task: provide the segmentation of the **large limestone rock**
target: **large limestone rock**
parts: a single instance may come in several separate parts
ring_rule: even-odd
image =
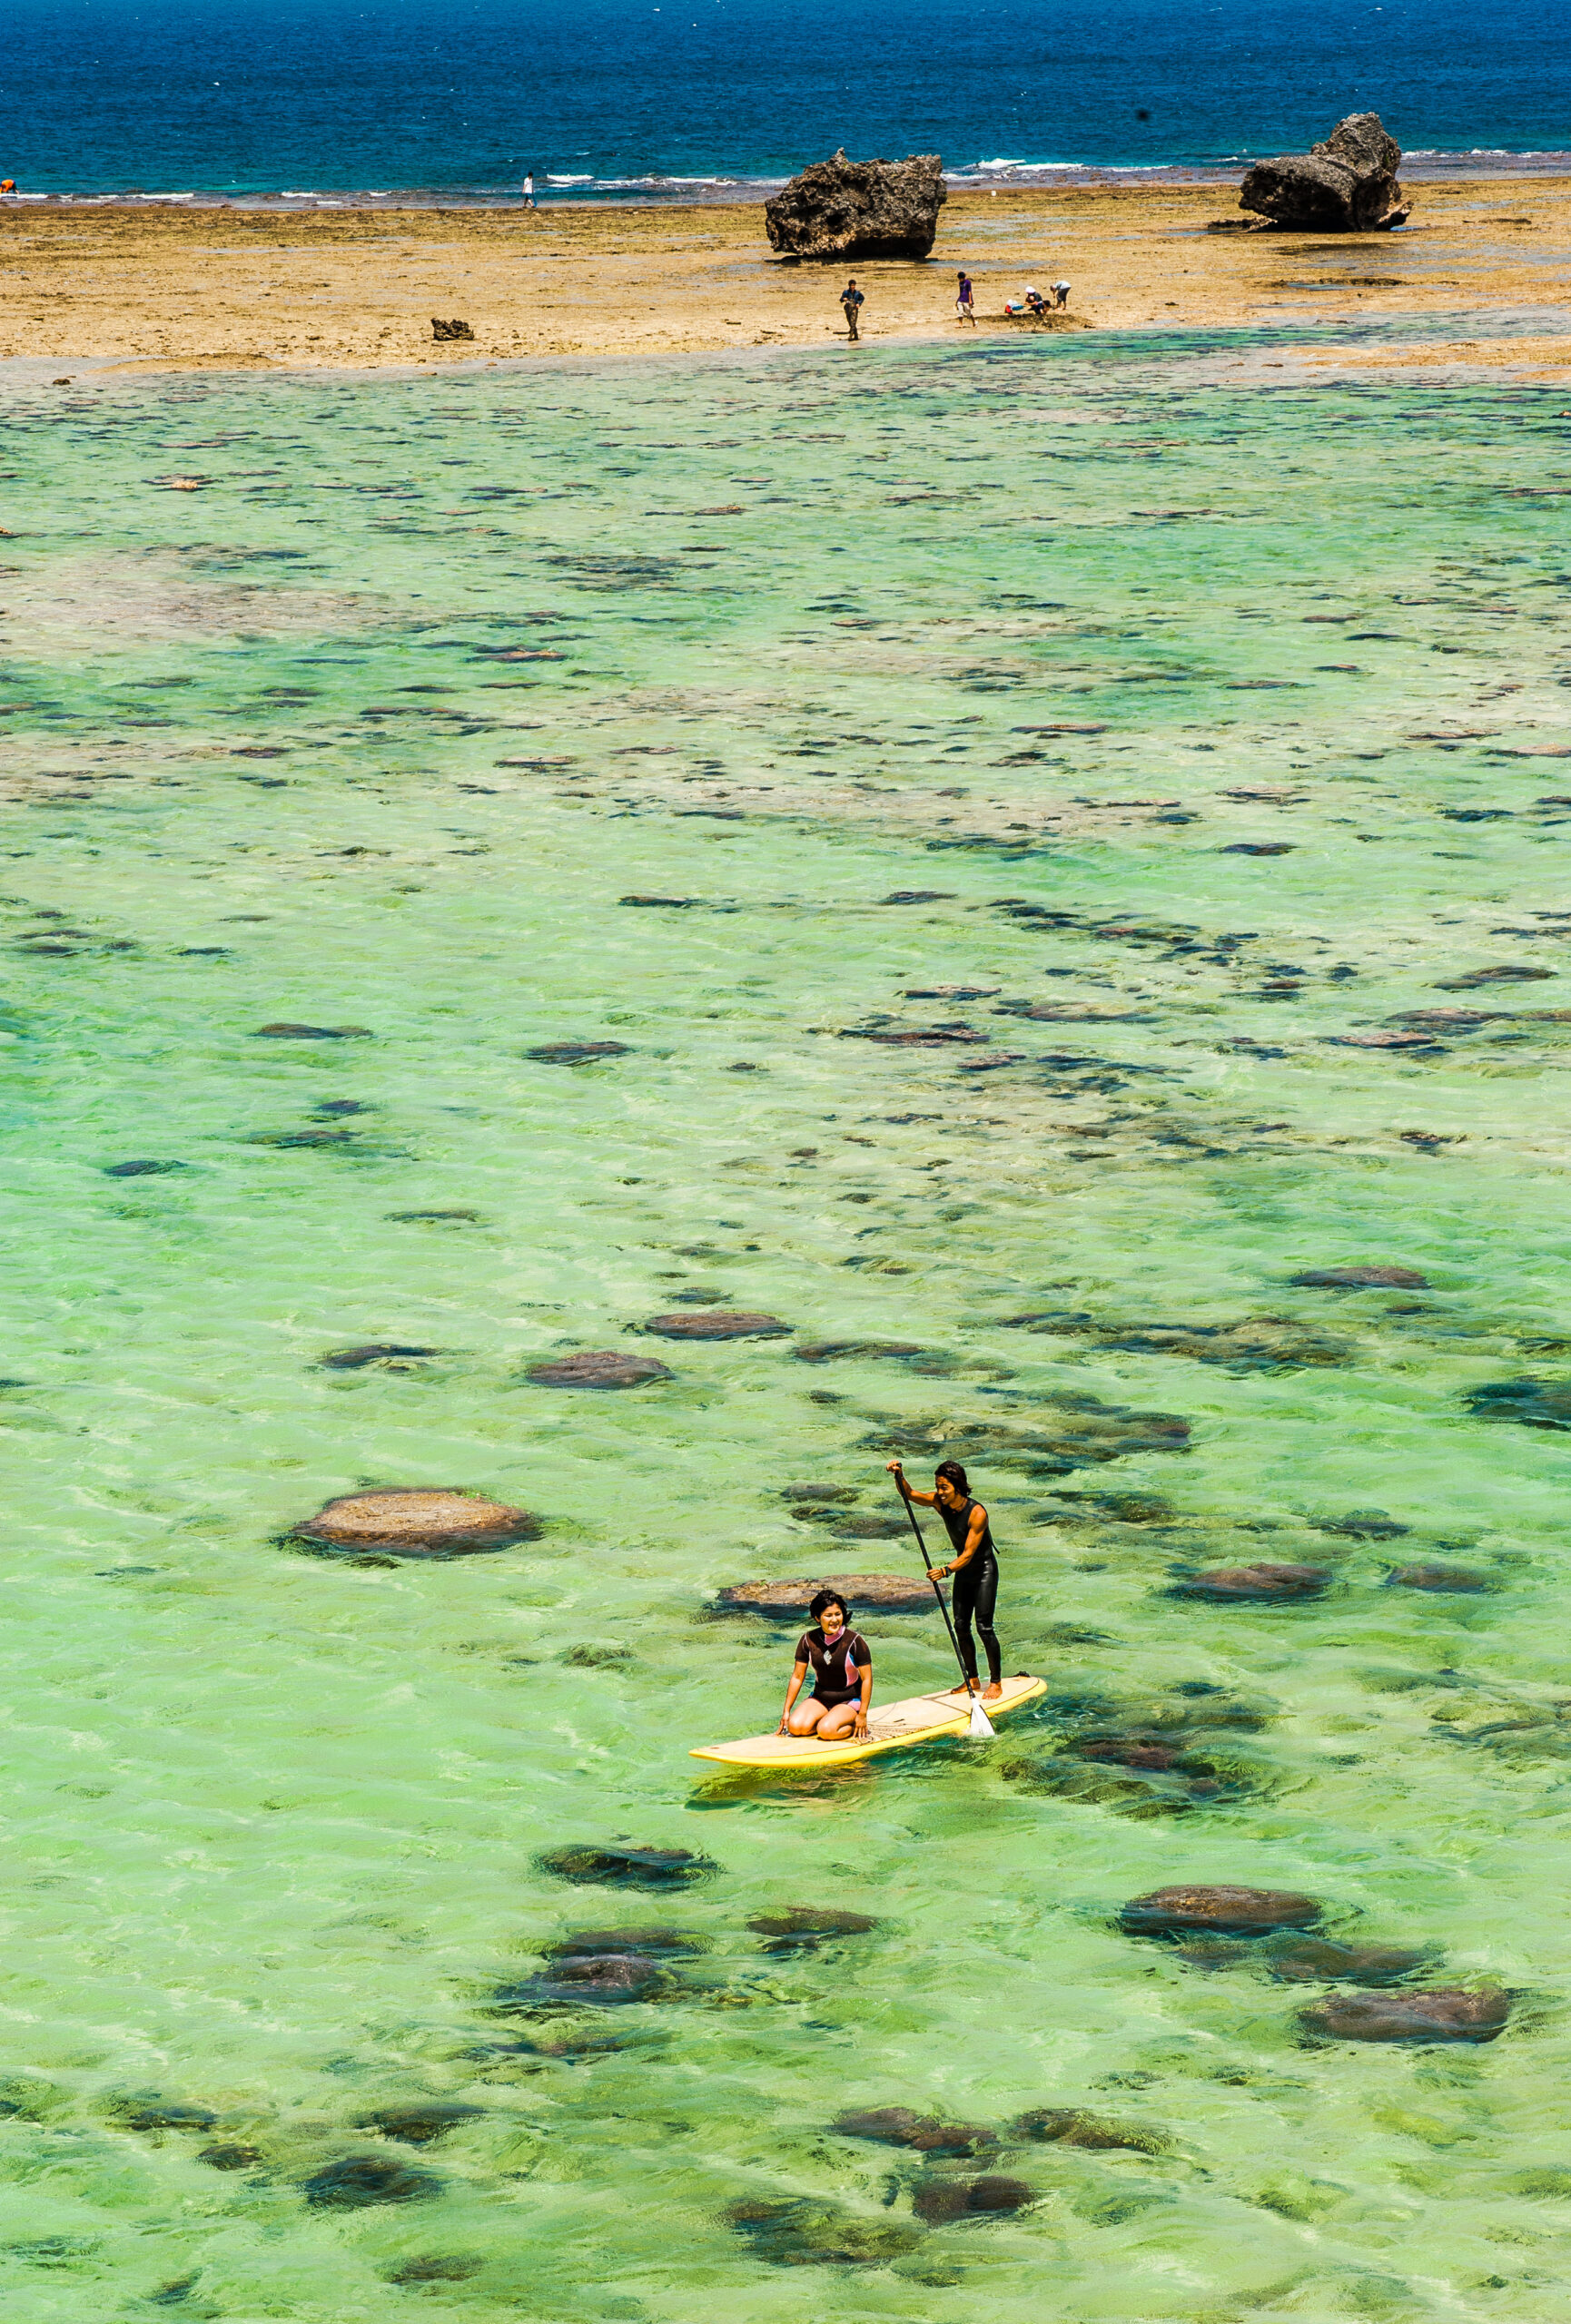
[[[1374,113],[1345,117],[1327,139],[1313,145],[1308,155],[1286,155],[1257,162],[1247,172],[1240,190],[1240,207],[1259,213],[1281,227],[1316,231],[1355,231],[1387,230],[1404,222],[1409,212],[1397,180],[1402,152]]]
[[[932,252],[939,210],[946,199],[937,154],[916,155],[899,162],[875,160],[854,163],[842,148],[829,161],[811,165],[793,179],[765,205],[766,226],[771,247],[783,255],[826,261],[895,258],[924,259]]]

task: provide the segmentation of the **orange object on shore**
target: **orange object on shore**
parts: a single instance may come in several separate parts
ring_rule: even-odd
[[[15,181],[8,179],[0,180],[0,194],[16,192]]]

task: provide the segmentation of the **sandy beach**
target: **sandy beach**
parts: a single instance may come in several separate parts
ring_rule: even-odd
[[[768,345],[823,348],[843,334],[837,269],[776,261],[764,236],[759,203],[694,209],[551,204],[535,212],[465,210],[298,214],[249,211],[183,212],[129,206],[0,209],[0,355],[129,371],[218,368],[300,369],[457,365],[536,357],[638,355]],[[1242,222],[1231,184],[964,193],[948,201],[931,261],[861,263],[866,342],[956,337],[952,271],[964,263],[977,280],[979,334],[1029,329],[1003,318],[1003,300],[1062,275],[1072,285],[1062,330],[1327,324],[1418,313],[1457,318],[1457,334],[1359,361],[1511,366],[1553,373],[1571,364],[1571,336],[1558,337],[1571,306],[1571,180],[1513,180],[1423,184],[1406,232],[1359,237],[1206,231],[1216,222]],[[432,316],[467,320],[474,340],[433,342]],[[1490,325],[1502,311],[1514,317],[1507,333]]]

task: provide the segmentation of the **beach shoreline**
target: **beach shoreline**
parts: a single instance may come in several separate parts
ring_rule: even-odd
[[[1571,176],[1538,180],[1468,178],[1427,184],[1408,228],[1397,234],[1352,237],[1249,231],[1226,184],[1073,186],[951,193],[930,261],[860,262],[850,270],[779,260],[767,249],[758,202],[630,207],[557,202],[537,212],[457,209],[291,212],[40,204],[0,212],[0,360],[90,366],[109,376],[185,369],[282,371],[423,369],[546,358],[693,353],[746,347],[827,348],[845,337],[836,297],[848,270],[866,291],[865,342],[963,341],[1036,330],[1004,317],[1003,301],[1062,275],[1072,287],[1061,330],[1309,326],[1332,333],[1390,318],[1443,316],[1457,330],[1392,359],[1508,361],[1519,331],[1531,330],[1531,361],[1560,367],[1559,330],[1571,333]],[[976,331],[955,320],[952,279],[963,263],[978,281]],[[473,337],[435,340],[432,318],[466,322]]]

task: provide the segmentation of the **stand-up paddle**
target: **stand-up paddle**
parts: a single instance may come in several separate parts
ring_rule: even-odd
[[[969,1732],[973,1738],[991,1738],[996,1733],[983,1707],[976,1682],[966,1669],[949,1611],[930,1561],[910,1497],[903,1489],[901,1496],[916,1537],[923,1561],[960,1668],[964,1688],[971,1699]]]

